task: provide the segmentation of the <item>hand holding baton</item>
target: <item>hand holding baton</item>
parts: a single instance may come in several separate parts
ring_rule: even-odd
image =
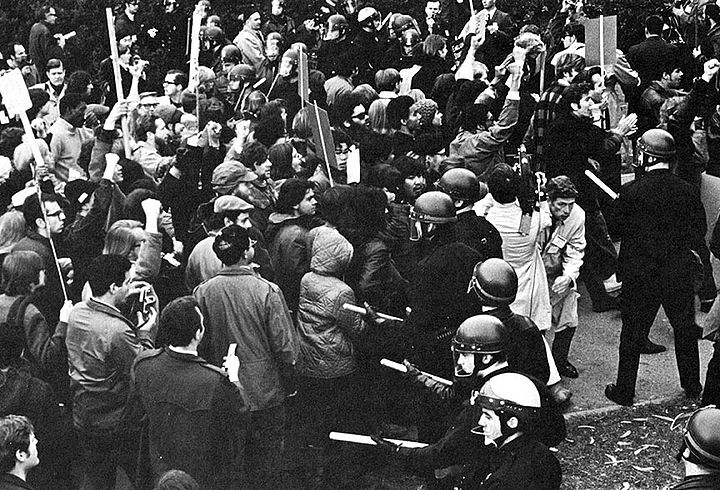
[[[348,303],[343,304],[343,309],[357,313],[361,315],[366,315],[368,309],[361,307]],[[394,321],[398,321],[402,322],[404,319],[381,313],[376,312],[377,317],[382,319]]]
[[[380,360],[380,364],[391,369],[404,373],[407,373],[408,370],[406,366],[400,363],[395,362],[385,358]],[[447,386],[452,386],[453,382],[444,378],[427,373],[428,372],[418,371],[423,375],[427,376],[437,382]]]
[[[329,437],[332,440],[368,445],[377,445],[377,443],[369,436],[349,433],[335,432],[330,432]],[[429,444],[412,441],[392,439],[384,439],[387,441],[402,447],[413,448],[422,448],[427,446]]]

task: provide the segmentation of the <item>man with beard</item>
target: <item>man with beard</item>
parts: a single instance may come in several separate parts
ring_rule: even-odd
[[[83,101],[80,94],[68,93],[60,100],[60,112],[61,116],[49,130],[52,136],[49,147],[54,159],[54,165],[50,166],[49,171],[53,174],[52,178],[55,183],[56,190],[61,191],[67,182],[81,178],[86,178],[86,171],[77,163],[84,145],[89,144],[94,138],[92,130],[84,127],[87,104]]]
[[[27,87],[31,87],[40,82],[40,75],[36,67],[32,63],[22,43],[14,42],[9,45],[6,54],[7,64],[11,69],[15,68],[20,69]]]
[[[243,28],[232,42],[239,47],[242,54],[242,63],[248,64],[254,67],[256,74],[260,72],[265,61],[265,54],[264,37],[260,31],[261,21],[261,16],[259,11],[255,8],[249,8],[240,18],[244,23]]]

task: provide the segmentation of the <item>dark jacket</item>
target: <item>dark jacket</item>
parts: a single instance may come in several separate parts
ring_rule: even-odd
[[[459,241],[479,252],[482,257],[481,261],[491,258],[502,258],[502,237],[498,231],[485,217],[479,216],[471,209],[464,212],[458,212],[457,216],[458,220],[456,226],[456,235]]]
[[[672,487],[672,490],[717,490],[720,486],[720,474],[714,473],[715,474],[701,475],[687,476],[678,484]]]
[[[49,240],[33,230],[28,230],[26,236],[22,239],[13,247],[12,251],[32,251],[37,253],[43,260],[46,276],[46,285],[42,293],[35,302],[35,304],[47,321],[49,325],[56,325],[59,319],[59,313],[64,301],[63,293],[57,268],[51,249]],[[59,241],[55,239],[56,247]]]
[[[619,134],[601,129],[593,124],[591,118],[577,117],[571,114],[560,117],[550,125],[547,131],[545,141],[546,171],[548,178],[564,175],[569,177],[578,191],[577,203],[588,213],[594,212],[599,209],[598,198],[599,189],[584,173],[587,169],[596,172],[587,159],[592,159],[599,162],[601,169],[609,164],[620,147],[623,139]],[[567,135],[574,135],[570,139]]]
[[[666,65],[666,60],[677,54],[677,47],[666,42],[659,36],[651,36],[640,43],[630,47],[627,53],[627,59],[633,69],[637,70],[641,83],[638,89],[643,90],[653,81],[661,79],[663,70]]]
[[[520,373],[531,376],[543,382],[547,382],[550,375],[548,358],[542,333],[530,318],[513,313],[508,305],[486,312],[502,321],[504,326],[508,329],[508,333],[510,340],[507,349],[508,364],[514,370]]]
[[[416,274],[411,282],[409,298],[412,311],[407,322],[415,332],[413,342],[414,353],[413,358],[423,369],[441,376],[449,376],[452,372],[452,357],[448,355],[451,337],[462,322],[469,317],[483,312],[478,299],[469,295],[467,289],[475,266],[481,259],[480,254],[466,245],[455,240],[454,234],[443,230],[428,243],[423,257],[418,263]]]
[[[559,461],[548,448],[527,435],[521,435],[492,453],[485,470],[477,473],[463,488],[472,489],[521,490],[531,489],[536,490],[559,490],[562,479],[562,473]]]
[[[33,487],[18,477],[8,473],[0,475],[0,490],[33,490]]]
[[[73,417],[76,428],[89,432],[106,434],[119,428],[122,421],[130,389],[130,370],[133,362],[141,351],[153,348],[154,332],[138,330],[117,310],[92,298],[76,305],[70,313],[66,342],[71,386],[74,392]]]
[[[247,406],[242,387],[231,383],[223,371],[195,355],[175,352],[166,347],[165,349],[142,352],[135,361],[131,374],[133,382],[130,409],[139,409],[147,415],[149,426],[150,461],[154,478],[171,469],[180,469],[193,476],[204,489],[230,489],[242,487],[242,450],[249,419]]]
[[[305,217],[295,217],[289,214],[273,213],[269,219],[269,224],[266,235],[271,262],[275,273],[275,281],[284,294],[288,307],[292,312],[297,309],[299,294],[300,282],[304,274],[309,271],[310,255],[307,249],[308,232],[310,228],[310,220]]]
[[[624,224],[621,231],[621,245],[618,260],[617,279],[655,277],[660,274],[677,279],[678,284],[690,284],[692,265],[690,250],[700,250],[704,245],[704,237],[706,233],[706,221],[705,212],[698,189],[674,175],[668,170],[653,170],[623,187],[616,202],[618,219]]]

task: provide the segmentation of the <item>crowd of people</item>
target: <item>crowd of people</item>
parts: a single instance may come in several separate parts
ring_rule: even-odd
[[[573,396],[561,380],[584,375],[571,363],[581,281],[595,312],[621,311],[618,380],[605,388],[605,397],[620,405],[633,405],[640,356],[666,350],[648,337],[660,305],[672,324],[681,388],[703,406],[720,403],[720,346],[718,342],[702,388],[697,340],[715,340],[720,318],[709,254],[720,256],[720,229],[707,244],[706,210],[700,198],[701,173],[720,176],[720,83],[720,5],[705,1],[672,5],[646,18],[645,41],[612,55],[613,65],[593,66],[586,62],[583,3],[561,0],[547,25],[520,24],[492,1],[426,0],[398,14],[355,0],[328,1],[316,10],[291,0],[237,6],[237,20],[214,15],[210,0],[191,5],[169,0],[151,17],[139,0],[123,0],[114,17],[117,59],[109,55],[96,70],[67,72],[65,45],[73,35],[56,32],[57,6],[43,4],[28,39],[17,39],[2,51],[2,72],[20,70],[31,101],[28,130],[9,112],[0,113],[0,221],[0,417],[0,488],[114,488],[120,467],[129,485],[142,489],[357,488],[362,474],[392,459],[427,477],[428,488],[558,489],[563,476],[559,462],[550,449],[566,437],[563,409]],[[689,476],[676,488],[716,488],[720,471],[720,410],[703,408],[688,421],[681,453]],[[330,431],[371,434],[375,448],[331,441]],[[397,428],[411,426],[425,447],[397,444]],[[634,180],[621,188],[622,154],[634,153]],[[702,328],[695,321],[695,297],[709,314]],[[380,359],[402,361],[401,374],[380,365]],[[164,55],[162,70],[147,61],[150,52]],[[201,17],[200,39],[193,39],[192,16]],[[240,32],[223,29],[240,21]]]

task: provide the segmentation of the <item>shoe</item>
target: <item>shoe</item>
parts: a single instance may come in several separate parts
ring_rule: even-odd
[[[667,350],[665,346],[658,344],[654,343],[648,339],[641,346],[639,350],[640,354],[655,354],[664,352]]]
[[[684,390],[688,399],[699,399],[702,391],[702,385],[698,384],[698,385],[692,388],[688,389],[684,389]]]
[[[572,392],[560,384],[560,382],[558,382],[548,387],[552,396],[554,400],[558,405],[562,405],[570,401],[572,396]]]
[[[569,361],[564,361],[566,362],[558,366],[557,367],[558,371],[561,376],[569,378],[576,379],[580,376],[576,368]]]
[[[599,313],[608,311],[619,310],[619,303],[617,299],[613,297],[608,296],[608,297],[596,303],[593,303],[593,311]]]
[[[605,391],[605,397],[619,405],[628,406],[633,406],[633,397],[621,394],[617,388],[616,385],[611,383],[606,386]]]

